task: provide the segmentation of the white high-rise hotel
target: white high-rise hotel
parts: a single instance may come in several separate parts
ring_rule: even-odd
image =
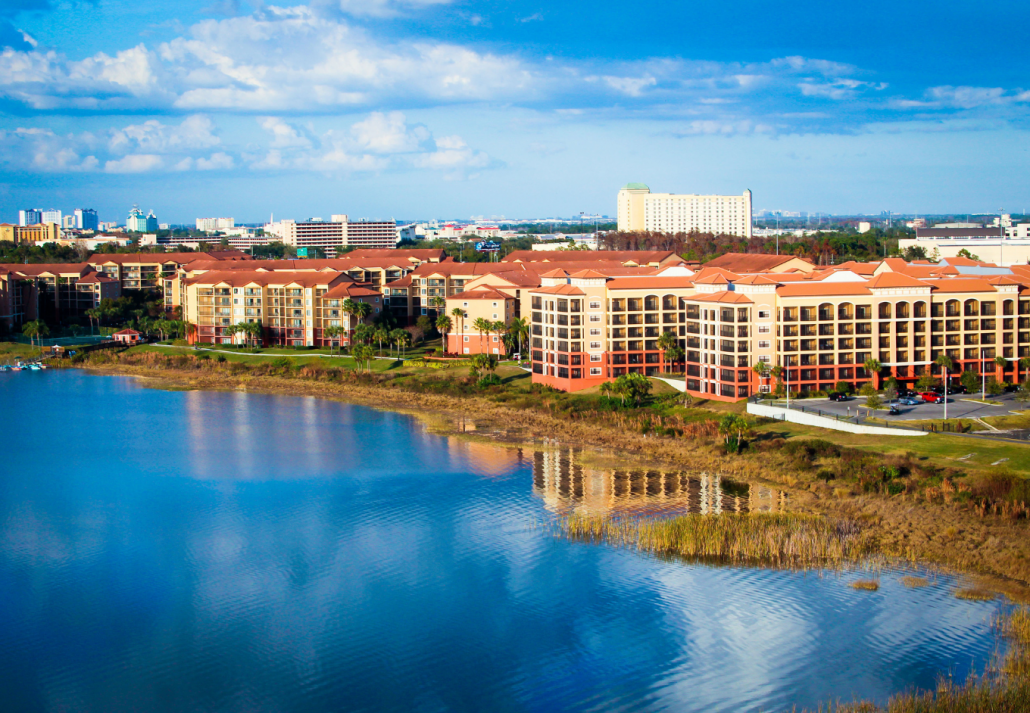
[[[726,234],[752,238],[752,195],[750,190],[745,190],[741,196],[651,193],[649,187],[640,183],[629,183],[618,192],[618,230],[623,231],[651,231],[667,233],[690,232],[694,230],[704,233]]]

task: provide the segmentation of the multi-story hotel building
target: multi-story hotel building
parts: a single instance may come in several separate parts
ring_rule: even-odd
[[[329,257],[334,257],[341,248],[352,247],[378,249],[395,248],[399,240],[399,235],[395,221],[350,221],[346,214],[332,215],[330,222],[316,220],[301,222],[290,220],[284,220],[278,225],[283,243],[297,248],[320,249]]]
[[[59,323],[70,317],[79,317],[87,310],[97,307],[105,299],[116,299],[121,295],[118,281],[97,272],[87,263],[66,264],[14,264],[0,265],[0,319],[10,328],[15,328],[25,322],[40,319]]]
[[[1001,380],[1017,380],[1017,360],[1030,354],[1030,267],[1003,270],[1005,274],[976,274],[999,268],[965,261],[913,264],[894,259],[872,264],[848,263],[825,270],[737,273],[709,266],[690,277],[657,274],[632,277],[605,275],[603,270],[566,273],[558,270],[542,275],[541,286],[526,291],[531,303],[533,381],[574,392],[632,372],[658,376],[667,366],[656,341],[664,331],[676,335],[686,357],[676,370],[685,374],[687,392],[708,398],[733,400],[773,388],[770,377],[763,378],[752,368],[758,363],[785,368],[783,379],[793,391],[831,390],[839,380],[857,386],[891,376],[910,386],[926,371],[940,372],[933,363],[942,352],[954,361],[955,370],[985,371]],[[879,373],[869,374],[863,364],[873,358],[883,366]],[[1006,369],[994,364],[999,355],[1008,361]],[[738,264],[744,265],[747,256],[738,256]]]
[[[62,237],[62,230],[58,222],[38,222],[24,226],[18,226],[6,223],[0,224],[0,241],[7,241],[17,243],[35,243],[58,242]]]
[[[188,336],[191,342],[216,343],[240,343],[246,340],[244,336],[226,334],[227,328],[240,323],[258,323],[263,326],[261,343],[297,346],[347,346],[358,319],[344,310],[346,300],[369,303],[371,309],[369,319],[373,318],[383,309],[379,291],[356,283],[347,274],[337,271],[278,271],[218,270],[200,273],[183,281],[183,317],[192,327]],[[324,332],[329,327],[343,327],[347,332],[344,336],[332,337]]]
[[[630,183],[620,190],[617,197],[617,208],[618,230],[627,232],[648,231],[668,233],[688,233],[695,230],[704,233],[736,235],[748,238],[752,237],[752,195],[750,190],[746,190],[739,196],[653,193],[644,183]]]

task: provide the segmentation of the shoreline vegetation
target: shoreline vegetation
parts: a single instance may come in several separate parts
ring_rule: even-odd
[[[332,399],[409,413],[425,420],[434,432],[544,448],[556,445],[605,452],[608,457],[689,471],[715,473],[738,481],[773,485],[789,494],[789,514],[694,515],[649,522],[571,516],[561,523],[569,536],[583,540],[636,546],[646,551],[700,561],[716,560],[749,566],[828,567],[855,564],[875,556],[959,571],[977,576],[965,597],[975,599],[1002,593],[1017,601],[1027,601],[1030,581],[1030,540],[1028,533],[1030,486],[1020,462],[1026,446],[961,442],[956,435],[934,434],[926,452],[914,451],[907,440],[833,433],[831,443],[820,429],[773,422],[748,423],[738,407],[712,403],[684,403],[681,393],[657,392],[635,403],[599,394],[567,394],[529,384],[528,374],[510,366],[495,370],[499,377],[483,388],[480,374],[468,375],[468,368],[423,369],[397,361],[366,368],[341,366],[339,359],[302,358],[248,359],[246,355],[162,353],[150,346],[118,352],[93,352],[64,363],[102,374],[134,376],[157,388],[200,390],[237,390]],[[959,685],[943,678],[935,691],[903,693],[881,708],[868,703],[832,704],[827,709],[841,713],[941,711],[1030,711],[1030,610],[1021,606],[999,620],[999,629],[1010,642],[1009,654],[995,667]],[[1003,448],[1017,470],[987,466]],[[959,454],[975,450],[989,450],[981,464]],[[926,586],[919,577],[904,586]]]

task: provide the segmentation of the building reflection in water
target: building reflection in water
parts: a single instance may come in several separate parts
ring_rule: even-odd
[[[732,481],[713,474],[690,475],[680,471],[587,468],[578,462],[577,452],[571,448],[551,451],[539,451],[534,454],[533,491],[551,511],[566,514],[596,515],[609,513],[643,515],[654,514],[745,512],[777,512],[784,509],[784,493],[764,486]]]

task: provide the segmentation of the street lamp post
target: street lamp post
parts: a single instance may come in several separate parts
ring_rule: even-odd
[[[982,383],[982,400],[986,401],[986,396],[985,385],[986,381],[985,358],[985,350],[981,348],[981,361]]]

